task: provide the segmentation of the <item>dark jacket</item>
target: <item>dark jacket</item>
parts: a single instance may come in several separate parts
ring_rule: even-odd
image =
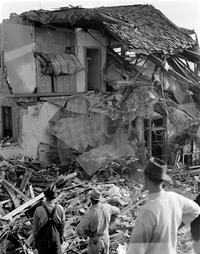
[[[39,254],[61,254],[61,241],[63,234],[64,230],[65,218],[64,210],[62,206],[60,205],[56,205],[56,208],[53,217],[53,223],[55,226],[56,237],[53,244],[55,248],[49,247],[51,249],[48,249],[47,242],[49,246],[49,240],[47,236],[47,232],[45,232],[46,228],[44,227],[47,225],[48,217],[45,207],[42,205],[38,207],[37,207],[34,214],[33,227],[33,236],[34,238],[35,246],[38,250]],[[47,208],[49,213],[51,213],[52,212],[55,205],[54,203],[45,203],[46,208]]]

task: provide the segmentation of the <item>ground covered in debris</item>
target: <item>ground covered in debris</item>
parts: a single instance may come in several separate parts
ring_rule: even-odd
[[[32,220],[34,209],[41,201],[44,195],[43,190],[48,184],[53,182],[56,184],[59,194],[56,200],[64,206],[66,215],[65,241],[63,245],[63,249],[64,253],[86,253],[87,249],[87,240],[78,237],[76,233],[76,227],[79,221],[80,216],[87,210],[90,204],[89,193],[94,186],[103,192],[103,201],[115,205],[120,208],[120,216],[110,225],[110,236],[111,240],[110,253],[112,254],[116,253],[123,254],[130,236],[137,214],[147,199],[147,192],[143,185],[143,177],[141,173],[136,170],[119,163],[113,163],[108,170],[101,171],[89,178],[79,165],[74,164],[69,167],[59,167],[53,164],[49,165],[18,156],[20,157],[5,159],[1,157],[0,164],[0,222],[0,235],[1,253],[32,253],[31,245],[32,243]],[[200,173],[199,169],[191,171],[171,172],[173,180],[173,184],[166,186],[166,189],[172,189],[190,198],[194,198],[196,190],[194,175]],[[178,244],[177,248],[178,254],[193,254],[193,250],[189,227],[183,227],[178,234]]]

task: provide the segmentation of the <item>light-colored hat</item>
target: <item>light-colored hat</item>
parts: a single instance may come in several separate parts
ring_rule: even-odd
[[[98,201],[101,199],[101,194],[99,190],[97,189],[93,189],[91,192],[90,197],[95,200]]]
[[[157,158],[151,157],[147,163],[143,171],[146,175],[152,178],[165,181],[169,181],[171,182],[172,180],[170,176],[166,174],[168,168],[166,162]]]

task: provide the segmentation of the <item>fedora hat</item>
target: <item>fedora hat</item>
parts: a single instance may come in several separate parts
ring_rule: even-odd
[[[166,162],[162,160],[157,158],[151,157],[148,161],[143,171],[146,175],[154,179],[156,179],[165,181],[169,181],[171,182],[172,180],[170,176],[166,174],[168,168]]]
[[[95,200],[98,201],[101,199],[101,194],[99,190],[95,189],[94,188],[91,192],[90,197]]]

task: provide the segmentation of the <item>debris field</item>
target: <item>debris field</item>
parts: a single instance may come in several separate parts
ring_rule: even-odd
[[[23,157],[16,157],[7,159],[1,158],[0,165],[0,186],[1,190],[0,199],[0,237],[1,253],[33,253],[32,246],[32,222],[34,210],[40,203],[44,197],[43,190],[51,183],[55,183],[58,190],[58,194],[57,201],[64,207],[66,216],[66,221],[64,238],[65,240],[62,246],[63,253],[87,253],[87,239],[82,238],[77,235],[76,230],[80,218],[90,206],[90,192],[93,187],[98,188],[102,193],[102,202],[107,202],[120,208],[120,214],[116,220],[111,223],[109,232],[111,241],[110,248],[110,253],[124,254],[136,218],[139,211],[147,198],[147,192],[144,187],[142,173],[130,168],[124,168],[124,165],[114,163],[110,166],[110,170],[101,171],[89,178],[85,173],[78,165],[74,164],[74,168],[69,168],[62,166],[59,167],[54,164],[49,165],[38,161],[34,161]],[[173,183],[164,188],[176,191],[194,200],[196,192],[196,183],[194,176],[200,174],[200,169],[196,168],[195,170],[184,170],[180,171],[171,170],[170,174],[173,179]],[[178,244],[178,253],[192,253],[192,242],[190,236],[189,228],[185,227],[179,231]]]

